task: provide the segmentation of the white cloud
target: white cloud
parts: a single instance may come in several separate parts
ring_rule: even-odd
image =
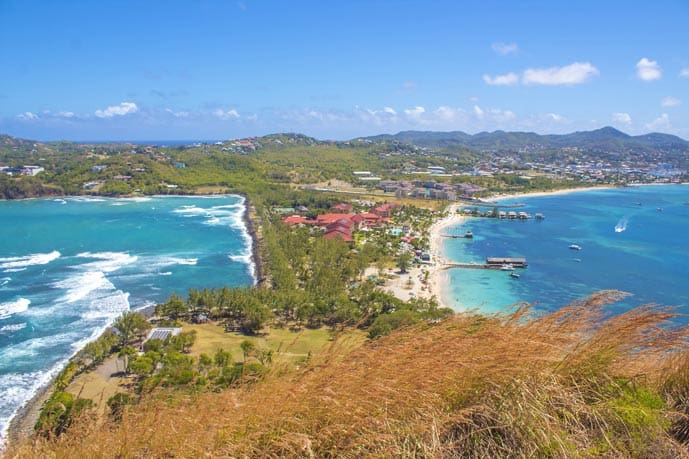
[[[554,113],[547,113],[546,116],[547,117],[556,122],[562,122],[566,121],[565,117],[564,117],[561,115]]]
[[[503,75],[498,75],[494,77],[489,76],[491,75],[483,74],[483,81],[489,85],[508,85],[506,86],[518,84],[519,78],[516,73],[511,72]]]
[[[685,68],[681,70],[679,75],[681,76],[679,77],[685,77],[689,78],[689,68]]]
[[[612,113],[611,118],[613,122],[621,123],[626,124],[631,124],[632,120],[631,116],[627,113],[621,112],[615,112],[617,113]]]
[[[75,116],[75,115],[73,112],[69,111],[59,111],[58,114],[58,116],[65,118],[71,118]]]
[[[483,109],[477,105],[474,105],[473,109],[474,113],[478,118],[482,118],[483,117],[485,113]]]
[[[661,100],[661,106],[664,107],[672,107],[677,106],[681,104],[681,100],[668,96],[670,97],[666,97]]]
[[[424,107],[420,106],[417,106],[411,109],[406,109],[404,110],[404,114],[411,118],[419,119],[426,111]]]
[[[234,109],[229,109],[231,110],[223,111],[222,109],[218,109],[213,112],[215,116],[223,120],[234,119],[239,119],[240,117],[239,113]]]
[[[515,54],[519,51],[518,45],[515,43],[506,43],[499,42],[491,44],[492,49],[497,53],[504,56],[504,55]]]
[[[646,124],[646,128],[653,131],[663,130],[666,131],[673,129],[670,122],[669,115],[664,113],[649,123]]]
[[[651,81],[656,80],[661,78],[662,74],[661,68],[656,61],[652,61],[644,57],[645,58],[640,59],[636,65],[637,71],[637,77],[644,81]]]
[[[111,118],[115,116],[122,116],[133,113],[137,112],[138,110],[136,103],[132,102],[123,102],[118,105],[114,106],[110,106],[103,110],[96,110],[94,115],[100,118]]]
[[[33,120],[35,120],[39,118],[39,116],[31,112],[27,111],[16,116],[16,119],[28,121]]]
[[[169,108],[166,108],[165,111],[166,112],[178,118],[185,118],[189,117],[190,113],[186,111],[181,111],[177,112]]]
[[[397,114],[395,110],[393,108],[389,107],[384,107],[383,110],[384,112],[389,114],[393,116],[396,116]]]
[[[595,76],[599,74],[598,69],[588,62],[582,63],[576,62],[570,65],[562,67],[553,67],[542,69],[528,69],[524,71],[522,78],[522,84],[549,85],[574,85],[584,83],[591,80]]]

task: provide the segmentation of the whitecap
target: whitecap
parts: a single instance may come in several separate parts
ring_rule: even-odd
[[[0,258],[0,269],[5,269],[5,272],[14,272],[8,270],[12,269],[25,268],[30,266],[47,264],[61,257],[60,252],[55,250],[49,253],[40,253],[14,257]]]
[[[22,323],[18,324],[15,324],[7,325],[0,327],[0,332],[9,332],[18,331],[23,329],[26,328],[27,323]]]
[[[108,272],[112,272],[137,261],[139,257],[130,255],[125,252],[99,252],[95,253],[89,252],[85,252],[75,255],[79,258],[88,258],[102,261],[91,262],[78,266],[78,268],[84,268],[96,271]]]
[[[66,294],[58,300],[58,302],[69,303],[74,303],[85,298],[95,291],[100,289],[109,290],[115,290],[114,286],[105,276],[103,272],[99,271],[89,271],[64,279],[53,284],[53,288],[66,289]]]
[[[168,276],[172,274],[172,272],[168,271],[167,272],[163,272],[157,273],[161,276]]]
[[[13,269],[7,269],[3,270],[3,273],[12,273],[25,271],[28,268],[15,268]]]
[[[31,302],[29,299],[24,298],[20,298],[14,301],[0,304],[0,319],[5,319],[15,314],[18,314],[27,311]]]

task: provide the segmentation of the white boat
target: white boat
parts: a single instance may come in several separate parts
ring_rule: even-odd
[[[576,244],[571,244],[570,246],[569,244],[569,249],[576,250],[581,250],[581,246],[580,246]]]
[[[514,269],[513,265],[509,264],[503,264],[500,268],[500,270],[507,271],[513,271]]]
[[[511,272],[510,275],[510,277],[515,278],[520,278],[520,274],[519,274],[515,272]]]

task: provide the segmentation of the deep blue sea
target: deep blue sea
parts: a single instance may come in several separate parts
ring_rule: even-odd
[[[161,197],[122,199],[78,198],[0,201],[0,437],[5,436],[8,423],[18,408],[59,371],[70,356],[99,334],[120,313],[164,301],[173,291],[184,297],[190,288],[252,285],[254,281],[251,241],[243,220],[245,210],[244,199],[238,196],[214,197]]]
[[[468,228],[474,232],[474,239],[444,239],[443,251],[446,258],[457,261],[483,263],[486,257],[527,257],[528,269],[516,270],[520,278],[511,278],[508,272],[499,270],[449,269],[445,275],[450,283],[442,298],[457,309],[477,308],[485,312],[495,312],[517,302],[536,303],[536,310],[550,311],[602,289],[614,289],[630,292],[631,296],[609,310],[613,313],[646,303],[677,306],[682,313],[689,314],[689,186],[682,185],[632,187],[536,197],[524,197],[503,201],[499,203],[525,203],[526,207],[514,210],[545,214],[545,220],[513,221],[483,218],[470,218],[463,225],[446,230],[451,234],[463,234]],[[689,316],[677,319],[682,323],[689,323]],[[581,250],[569,249],[572,244],[579,245]]]

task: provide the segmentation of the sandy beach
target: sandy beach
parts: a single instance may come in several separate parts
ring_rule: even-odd
[[[443,235],[448,227],[460,225],[469,217],[457,213],[458,209],[471,204],[468,203],[451,203],[444,211],[445,215],[431,226],[429,233],[431,263],[413,267],[407,274],[399,275],[388,280],[384,288],[388,292],[405,301],[415,297],[428,298],[434,296],[441,306],[457,309],[462,307],[456,304],[450,305],[446,300],[445,292],[450,279],[447,270],[442,267],[446,262],[442,255]],[[527,193],[501,194],[482,199],[483,202],[494,202],[505,199],[558,195],[595,190],[611,189],[615,186],[597,186],[593,187],[581,187],[550,191],[543,191]],[[377,274],[374,269],[368,269],[366,275],[372,275]],[[426,284],[422,281],[427,278]]]
[[[486,198],[482,198],[482,201],[487,202],[495,202],[500,200],[524,197],[534,197],[558,195],[564,195],[577,192],[612,189],[618,188],[614,186],[593,186],[589,187],[580,187],[548,191],[540,191],[524,193],[498,194]]]
[[[442,255],[443,234],[447,227],[461,224],[467,217],[457,213],[457,209],[463,205],[456,203],[448,205],[444,212],[445,216],[433,223],[429,230],[429,236],[431,263],[413,267],[405,274],[394,273],[392,278],[387,281],[383,289],[405,301],[414,298],[428,298],[435,297],[441,307],[450,307],[444,300],[444,288],[449,278],[446,271],[443,267],[445,261]],[[366,275],[378,275],[375,268],[367,268]]]

